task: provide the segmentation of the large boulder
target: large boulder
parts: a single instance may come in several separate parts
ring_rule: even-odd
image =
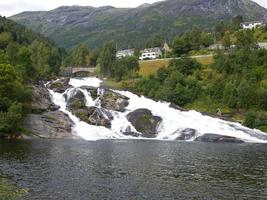
[[[81,89],[85,90],[90,93],[91,96],[94,101],[97,97],[98,95],[98,88],[90,86],[82,86]]]
[[[138,132],[142,133],[142,136],[151,138],[156,137],[158,127],[162,121],[162,118],[153,115],[150,110],[146,109],[138,109],[128,114],[127,117],[128,121],[131,122],[131,123]]]
[[[111,127],[111,121],[113,118],[111,113],[110,113],[106,110],[94,107],[89,107],[88,110],[88,118],[89,124],[100,126],[103,126],[109,128]]]
[[[32,100],[31,105],[32,113],[38,114],[47,111],[55,111],[59,109],[60,107],[54,104],[51,100],[51,98],[49,92],[44,86],[43,84],[40,84],[36,85],[32,85]]]
[[[105,108],[105,109],[117,111],[122,112],[124,112],[126,107],[128,106],[129,102],[129,98],[123,95],[117,93],[110,90],[105,90],[104,94],[100,97],[101,103],[101,107]]]
[[[205,134],[196,138],[195,141],[206,142],[223,143],[244,143],[244,141],[240,139],[234,137],[221,135],[209,133]]]
[[[175,139],[178,140],[189,140],[195,137],[197,133],[197,130],[189,128],[185,128],[187,129],[179,129],[173,133],[175,134],[173,135],[179,134],[179,136]]]
[[[32,134],[33,136],[43,138],[72,138],[76,137],[72,134],[71,126],[72,128],[72,122],[68,116],[62,112],[60,111],[51,111],[40,114],[29,114],[26,118],[24,122],[24,127],[29,130]]]
[[[86,100],[85,96],[82,91],[81,91],[78,89],[74,89],[72,92],[71,96],[69,97],[68,98],[66,94],[65,97],[67,101],[67,107],[70,111],[75,112],[77,111],[75,110],[85,109],[86,107]]]
[[[113,118],[112,114],[108,111],[104,109],[95,107],[85,107],[87,108],[76,110],[74,113],[75,115],[83,121],[89,124],[97,126],[103,126],[107,128],[110,128],[111,126],[111,120],[113,120]]]
[[[72,87],[69,84],[70,78],[64,78],[54,81],[50,82],[47,86],[47,87],[55,92],[59,93],[63,93],[70,87]]]

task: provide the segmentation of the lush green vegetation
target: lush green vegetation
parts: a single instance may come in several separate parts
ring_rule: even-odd
[[[200,65],[196,60],[185,57],[180,59],[170,61],[169,65],[160,69],[155,75],[151,75],[143,78],[136,83],[135,88],[136,92],[155,99],[168,101],[185,107],[197,109],[201,111],[207,111],[215,113],[219,109],[225,112],[229,112],[238,113],[245,117],[244,124],[252,128],[256,127],[266,131],[267,119],[266,120],[267,102],[267,50],[257,49],[256,41],[251,31],[239,31],[236,35],[236,49],[227,49],[218,51],[214,59],[214,64],[206,66]]]
[[[192,30],[188,31],[181,35],[174,38],[172,46],[173,50],[173,55],[176,56],[181,56],[186,54],[190,52],[195,50],[196,51],[209,46],[214,43],[214,38],[213,34],[203,31],[202,31],[198,28],[193,28]]]
[[[1,177],[1,174],[0,176],[0,199],[3,200],[14,200],[19,198],[24,194],[28,191],[25,189],[18,189],[13,185],[6,179]]]
[[[100,68],[100,73],[106,77],[110,78],[114,78],[118,81],[122,80],[123,79],[129,79],[137,76],[137,73],[139,69],[139,65],[138,58],[134,56],[124,57],[125,58],[116,59],[116,49],[115,44],[114,42],[110,42],[106,44],[105,44],[102,50],[98,59],[98,63]]]
[[[31,91],[27,85],[32,82],[36,81],[41,78],[45,78],[58,73],[60,68],[63,52],[59,49],[55,48],[51,42],[37,34],[32,32],[10,20],[0,17],[0,137],[15,137],[20,133],[24,131],[22,126],[23,118],[30,111]]]
[[[65,57],[62,64],[63,67],[71,67],[69,66],[76,67],[95,67],[97,64],[97,60],[99,56],[101,50],[97,49],[90,51],[88,49],[85,45],[81,44],[79,44],[67,55]]]

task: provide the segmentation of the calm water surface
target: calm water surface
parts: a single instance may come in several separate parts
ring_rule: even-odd
[[[218,144],[148,141],[125,141],[109,140],[92,142],[77,140],[30,140],[28,141],[0,141],[0,174],[7,176],[21,188],[29,188],[29,193],[22,199],[45,200],[54,199],[58,200],[119,199],[131,199],[135,200],[146,199],[206,199],[267,199],[267,146],[262,144]]]

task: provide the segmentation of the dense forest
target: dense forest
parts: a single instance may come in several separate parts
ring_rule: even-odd
[[[3,17],[0,17],[0,137],[12,134],[15,135],[24,131],[22,126],[23,118],[29,111],[30,113],[31,91],[29,85],[34,82],[48,77],[59,72],[62,58],[64,52],[54,46],[52,42],[16,23]]]

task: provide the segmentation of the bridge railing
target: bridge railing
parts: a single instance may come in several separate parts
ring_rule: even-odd
[[[60,74],[62,76],[70,77],[77,73],[82,72],[94,73],[96,69],[95,67],[65,67],[67,68],[62,68]]]

